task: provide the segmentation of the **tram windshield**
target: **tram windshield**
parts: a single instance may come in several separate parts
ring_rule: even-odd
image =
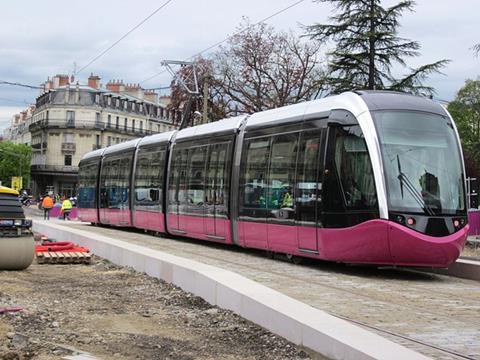
[[[465,211],[464,192],[463,167],[455,130],[449,118],[433,114],[409,111],[377,111],[373,113],[381,147],[388,193],[389,210],[396,212],[423,213],[430,216],[439,215],[454,215]]]

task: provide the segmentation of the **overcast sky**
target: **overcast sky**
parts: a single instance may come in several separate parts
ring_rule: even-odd
[[[76,1],[53,0],[39,1],[3,2],[0,17],[0,80],[38,85],[48,77],[60,73],[72,73],[75,62],[78,70],[166,1],[165,0],[107,1],[90,0]],[[245,15],[254,23],[296,2],[295,0],[245,0],[241,1],[217,0],[174,0],[139,28],[80,74],[77,79],[84,83],[90,72],[100,75],[104,84],[111,79],[122,79],[126,82],[140,82],[161,71],[160,61],[164,59],[185,59],[232,34]],[[474,57],[471,47],[480,41],[480,0],[418,0],[415,12],[405,14],[401,20],[400,36],[419,41],[422,46],[420,57],[408,60],[408,64],[413,67],[445,58],[453,60],[444,70],[445,76],[436,75],[427,82],[436,88],[438,97],[450,101],[467,78],[475,79],[479,74],[480,59]],[[330,13],[331,5],[306,1],[267,21],[276,28],[284,30],[292,29],[300,34],[299,24],[311,24],[315,22],[325,22]],[[0,85],[0,130],[8,124],[12,114],[28,103],[35,101],[38,91],[4,85]],[[147,88],[170,84],[169,74],[165,73],[141,85]],[[390,5],[398,1],[385,0],[384,5]]]

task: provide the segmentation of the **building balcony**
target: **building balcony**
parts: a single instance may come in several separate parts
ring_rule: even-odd
[[[69,166],[57,165],[37,164],[32,164],[30,168],[32,174],[54,175],[67,174],[74,175],[78,174],[78,166]]]
[[[75,120],[75,121],[63,119],[44,119],[32,123],[29,127],[30,132],[34,132],[39,130],[54,129],[90,129],[100,131],[133,136],[140,137],[158,133],[158,131],[144,129],[141,129],[137,126],[136,128],[121,126],[116,127],[116,124],[111,124],[109,125],[102,122],[94,121],[85,121]]]
[[[31,144],[32,149],[40,149],[44,148],[43,149],[47,148],[47,142],[45,142],[41,143]]]
[[[61,151],[64,152],[75,152],[76,150],[76,145],[75,143],[71,143],[65,142],[61,144]]]

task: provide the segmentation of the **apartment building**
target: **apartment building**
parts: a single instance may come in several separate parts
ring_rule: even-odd
[[[42,92],[36,100],[36,106],[29,125],[31,137],[32,154],[31,173],[32,182],[31,187],[34,194],[44,193],[47,189],[70,197],[76,193],[79,161],[84,154],[93,150],[151,134],[172,130],[177,127],[179,116],[177,112],[169,111],[154,91],[142,89],[138,84],[125,84],[120,80],[109,81],[104,88],[100,85],[100,77],[91,74],[86,85],[82,85],[66,75],[58,75],[44,83]]]

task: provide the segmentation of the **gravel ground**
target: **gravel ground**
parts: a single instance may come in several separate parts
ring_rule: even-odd
[[[468,257],[480,258],[480,244],[477,244],[467,243],[461,254],[461,256]]]
[[[302,349],[240,317],[228,311],[213,307],[201,299],[164,282],[113,264],[100,258],[94,258],[91,265],[33,265],[25,271],[17,272],[0,271],[0,308],[6,306],[21,306],[23,311],[0,315],[0,359],[57,359],[80,352],[86,352],[103,359],[302,359],[319,357]]]

